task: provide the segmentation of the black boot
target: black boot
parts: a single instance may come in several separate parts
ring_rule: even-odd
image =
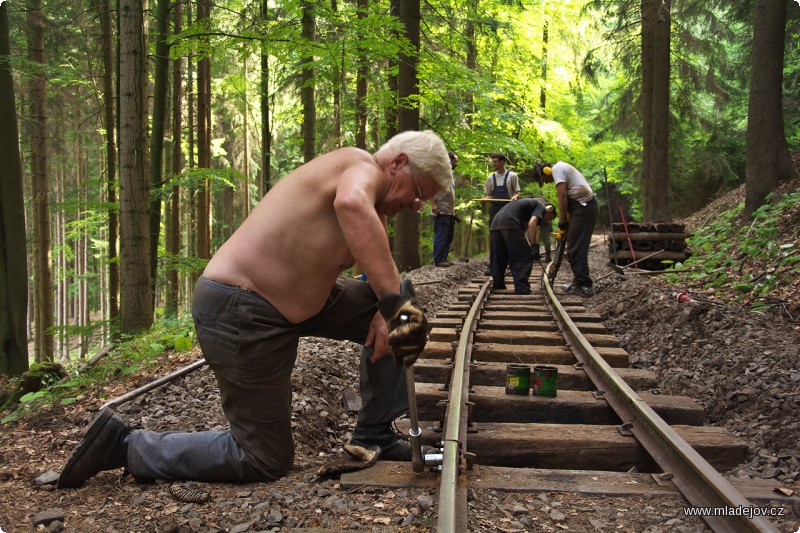
[[[126,421],[109,408],[101,411],[89,426],[84,436],[75,449],[62,471],[58,481],[58,488],[76,488],[80,486],[88,479],[101,471],[110,470],[127,466],[127,455],[128,445],[127,440],[130,430]]]
[[[357,425],[351,440],[351,444],[364,447],[375,445],[381,447],[380,459],[394,461],[412,461],[412,455],[411,446],[407,441],[400,439],[398,434],[393,429],[390,423],[375,425]]]

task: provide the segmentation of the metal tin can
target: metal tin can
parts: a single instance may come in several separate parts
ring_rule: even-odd
[[[557,376],[558,370],[556,366],[536,365],[533,370],[532,394],[544,397],[557,397]]]
[[[528,395],[530,387],[530,366],[522,364],[507,364],[505,393],[515,395]]]

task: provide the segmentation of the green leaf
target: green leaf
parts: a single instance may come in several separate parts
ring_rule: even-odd
[[[20,403],[27,403],[37,399],[45,395],[47,391],[39,390],[41,391],[31,392],[24,395],[20,399]]]
[[[133,366],[123,368],[121,372],[123,375],[131,374],[139,370],[142,367],[139,365],[131,365]]]
[[[72,397],[68,397],[70,398],[63,398],[60,403],[63,406],[71,405],[77,401],[77,399]]]
[[[174,347],[176,351],[189,351],[192,347],[192,342],[190,338],[183,336],[174,338]]]
[[[164,347],[162,344],[154,342],[149,344],[150,349],[156,352],[160,353],[164,351]]]

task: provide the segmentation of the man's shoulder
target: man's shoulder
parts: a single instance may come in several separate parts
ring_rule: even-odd
[[[323,154],[311,161],[317,165],[322,165],[330,169],[338,169],[343,173],[349,170],[356,169],[365,169],[380,170],[377,162],[373,155],[363,149],[352,147],[343,147]]]
[[[344,158],[356,161],[369,161],[374,163],[375,161],[374,157],[367,151],[363,149],[355,147],[342,147],[323,154],[318,157],[318,159]]]

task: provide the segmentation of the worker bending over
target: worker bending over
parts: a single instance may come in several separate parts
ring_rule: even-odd
[[[541,259],[537,236],[539,226],[550,223],[556,215],[555,207],[551,203],[532,198],[525,198],[513,201],[502,208],[495,216],[491,226],[490,250],[491,272],[494,289],[506,289],[504,278],[506,267],[510,269],[514,284],[515,294],[531,294],[530,278],[533,262]]]

